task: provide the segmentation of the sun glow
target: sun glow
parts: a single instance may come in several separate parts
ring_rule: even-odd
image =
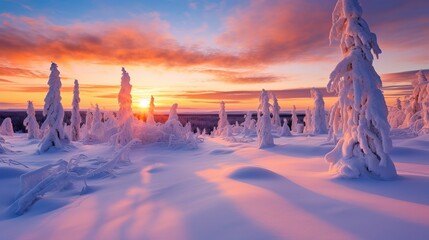
[[[148,99],[140,99],[139,103],[139,107],[144,108],[148,108],[150,103]]]

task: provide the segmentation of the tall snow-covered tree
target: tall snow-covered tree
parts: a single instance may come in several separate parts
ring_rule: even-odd
[[[314,128],[313,118],[311,110],[308,107],[306,111],[305,110],[304,124],[305,122],[304,133],[313,133],[314,129],[313,126]]]
[[[257,125],[257,143],[259,148],[265,148],[274,146],[274,142],[273,137],[271,131],[271,123],[270,110],[269,110],[271,105],[269,102],[269,97],[268,92],[267,92],[263,89],[259,99],[259,105],[257,111],[258,120]]]
[[[74,83],[73,98],[72,102],[71,123],[71,140],[74,141],[79,141],[80,139],[80,129],[81,119],[80,110],[79,103],[80,105],[79,89],[79,85],[78,80],[75,80]]]
[[[132,140],[132,128],[133,114],[131,104],[132,106],[132,98],[131,94],[132,86],[130,83],[130,77],[128,73],[124,68],[122,68],[121,87],[120,91],[118,95],[119,108],[118,117],[119,130],[116,141],[116,144],[120,146],[124,146]]]
[[[63,124],[64,112],[63,107],[61,101],[61,92],[60,92],[62,84],[61,85],[60,73],[57,64],[52,63],[50,69],[51,71],[48,82],[49,88],[48,92],[45,98],[45,103],[44,107],[43,114],[46,118],[42,125],[41,129],[45,131],[45,135],[39,145],[39,152],[45,152],[53,147],[59,149],[63,148],[65,144],[69,144],[69,137],[65,134]]]
[[[227,128],[229,125],[229,123],[227,119],[227,114],[225,108],[225,103],[226,102],[222,101],[220,103],[219,117],[217,129],[217,135],[222,135],[226,134]]]
[[[146,120],[146,123],[151,124],[155,124],[154,115],[155,106],[154,102],[154,98],[155,97],[151,96],[150,104],[149,105],[148,112]]]
[[[2,135],[9,136],[13,136],[14,134],[14,132],[11,118],[9,117],[8,117],[4,119],[0,127],[0,134]]]
[[[27,113],[27,117],[24,119],[23,123],[26,128],[28,132],[28,139],[35,139],[39,138],[39,128],[40,128],[35,116],[35,110],[32,101],[28,101]]]
[[[310,89],[311,95],[314,100],[314,106],[312,120],[314,134],[324,134],[328,133],[327,125],[326,122],[326,118],[325,105],[322,94],[320,90],[315,88]]]
[[[275,94],[276,93],[272,93],[273,104],[272,109],[272,113],[273,115],[271,120],[272,124],[272,126],[276,129],[280,128],[281,126],[280,111],[281,107],[279,105],[278,100]]]
[[[131,94],[132,86],[130,83],[130,77],[127,71],[123,68],[122,69],[121,86],[120,91],[118,95],[119,110],[118,115],[119,123],[120,125],[126,122],[129,118],[133,118],[132,105],[132,98]]]
[[[292,114],[292,120],[291,131],[297,133],[298,131],[298,118],[296,112],[296,107],[297,106],[293,105]]]
[[[330,171],[337,175],[352,178],[356,178],[362,175],[370,175],[382,179],[390,179],[396,176],[396,169],[389,155],[389,151],[392,147],[392,142],[389,135],[390,127],[387,121],[387,108],[383,94],[381,90],[382,82],[372,65],[373,61],[373,53],[378,57],[381,51],[377,43],[376,35],[370,31],[368,24],[362,17],[362,8],[357,0],[338,0],[332,15],[333,23],[330,34],[330,41],[339,40],[343,58],[331,73],[329,82],[327,87],[330,92],[336,91],[339,96],[339,106],[343,123],[344,136],[337,144],[335,148],[325,156],[325,160],[330,164]]]

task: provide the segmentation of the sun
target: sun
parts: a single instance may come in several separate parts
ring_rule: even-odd
[[[148,99],[140,99],[139,103],[139,107],[144,108],[148,108],[150,103]]]

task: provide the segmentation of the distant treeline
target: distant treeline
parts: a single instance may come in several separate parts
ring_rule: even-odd
[[[197,128],[201,129],[206,129],[207,132],[211,132],[218,122],[219,118],[217,114],[197,114],[179,114],[179,119],[182,124],[186,124],[187,122],[191,122],[192,127],[195,132]],[[0,123],[2,123],[5,118],[10,117],[12,120],[13,127],[15,132],[26,132],[23,122],[27,115],[25,111],[0,111]],[[230,124],[235,124],[235,122],[242,123],[244,120],[244,114],[228,114],[228,120]],[[168,119],[168,114],[160,114],[155,116],[155,121],[163,123]],[[42,111],[36,111],[36,118],[40,126],[46,118],[43,116]],[[65,111],[64,121],[66,124],[70,124],[71,111]],[[291,126],[291,114],[280,114],[283,124],[283,119],[286,118],[288,119],[288,125]],[[86,116],[86,111],[80,113],[82,117],[82,124],[84,124]],[[302,114],[298,114],[299,122],[302,122],[304,115]],[[136,115],[137,118],[145,120],[145,116]],[[252,114],[252,118],[256,119],[256,113]]]

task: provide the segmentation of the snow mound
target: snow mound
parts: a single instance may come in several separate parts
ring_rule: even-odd
[[[247,180],[251,179],[256,180],[261,180],[268,179],[266,180],[282,178],[279,174],[278,174],[267,169],[259,167],[255,167],[247,166],[246,167],[242,167],[238,168],[229,174],[228,177],[232,179],[239,180]]]
[[[0,180],[4,179],[13,178],[17,178],[23,174],[27,172],[24,170],[11,167],[0,167]]]

